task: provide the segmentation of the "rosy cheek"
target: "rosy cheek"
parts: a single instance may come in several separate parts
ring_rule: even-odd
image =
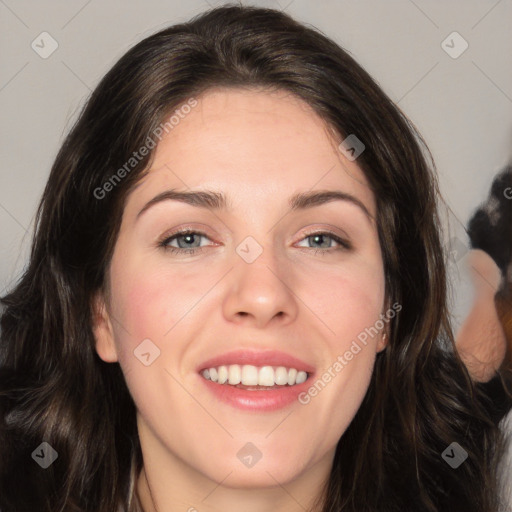
[[[123,318],[134,342],[147,338],[162,342],[169,338],[167,335],[194,307],[211,285],[207,276],[185,274],[146,262],[145,266],[134,269],[126,275],[121,291],[122,310],[120,314]]]
[[[337,334],[333,336],[337,339],[347,339],[357,335],[361,330],[374,324],[382,310],[384,298],[384,281],[382,275],[368,266],[363,272],[357,268],[336,273],[326,272],[316,276],[314,286],[309,282],[304,284],[304,290],[310,290],[309,297],[304,302],[311,304],[319,320],[323,320]]]
[[[174,311],[176,311],[176,302],[179,300],[180,294],[172,291],[171,288],[160,280],[135,276],[126,290],[122,301],[124,306],[122,315],[126,320],[129,331],[135,339],[139,339],[151,337],[160,338],[166,333],[171,326]]]

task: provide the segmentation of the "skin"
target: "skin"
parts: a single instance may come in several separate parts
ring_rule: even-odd
[[[97,354],[106,362],[119,362],[137,409],[137,421],[144,463],[136,488],[145,511],[191,510],[206,511],[304,511],[318,494],[329,473],[337,442],[355,415],[368,388],[377,352],[386,348],[382,333],[368,338],[367,345],[306,406],[296,402],[286,408],[270,412],[241,411],[216,400],[195,369],[204,360],[236,348],[279,349],[311,363],[320,375],[345,353],[360,332],[374,324],[386,310],[383,261],[375,222],[376,200],[357,162],[344,157],[323,121],[301,100],[285,92],[214,88],[198,98],[199,104],[160,141],[149,173],[128,196],[109,272],[110,297],[97,296],[94,328]],[[151,198],[169,188],[223,191],[233,209],[216,211],[169,200],[156,204],[136,219],[137,214]],[[372,218],[350,201],[335,201],[301,211],[290,211],[287,200],[292,194],[314,190],[339,190],[352,194],[364,204]],[[169,242],[173,247],[201,245],[203,250],[194,254],[173,254],[158,246],[158,240],[180,227],[191,227],[207,234],[192,241],[182,238]],[[148,337],[160,349],[160,356],[147,367],[134,356],[134,349]],[[235,250],[248,235],[254,238],[264,251],[253,263],[246,263]],[[263,454],[251,469],[241,463],[236,454],[249,441]],[[354,244],[349,251],[328,237],[318,241],[305,230],[331,231]]]
[[[482,382],[488,382],[500,367],[505,357],[507,344],[504,330],[495,306],[495,295],[499,287],[502,278],[500,270],[492,258],[485,252],[479,249],[471,250],[468,256],[468,262],[471,278],[475,292],[472,308],[458,332],[456,338],[457,349],[473,379]]]

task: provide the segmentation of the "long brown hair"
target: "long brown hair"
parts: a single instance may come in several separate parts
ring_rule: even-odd
[[[512,264],[511,262],[509,272],[502,287],[498,291],[495,296],[495,304],[497,311],[505,336],[507,344],[507,348],[502,370],[510,376],[512,373]],[[511,381],[512,379],[506,379]]]
[[[432,157],[413,125],[354,58],[327,37],[277,10],[227,5],[156,33],[134,46],[117,62],[96,87],[56,157],[39,207],[31,254],[26,270],[13,290],[0,300],[5,308],[1,319],[0,428],[0,508],[6,512],[135,511],[134,484],[143,463],[135,420],[135,408],[119,365],[104,363],[95,352],[91,321],[93,294],[107,286],[105,276],[119,229],[125,198],[150,165],[152,150],[113,183],[112,177],[152,135],[173,109],[213,87],[258,87],[287,90],[307,102],[341,139],[354,133],[367,149],[357,158],[377,199],[379,237],[384,260],[387,298],[403,308],[390,323],[389,346],[377,356],[372,380],[360,409],[339,442],[321,505],[322,512],[405,511],[495,512],[497,506],[495,470],[501,438],[485,394],[473,384],[455,349],[447,312],[445,263],[437,212],[438,189]],[[59,454],[55,462],[44,470],[32,460],[32,452],[45,441]],[[455,470],[441,457],[444,450],[455,440],[469,454],[465,462]]]

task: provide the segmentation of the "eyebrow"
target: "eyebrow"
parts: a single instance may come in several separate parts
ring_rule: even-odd
[[[154,197],[144,205],[137,215],[136,220],[146,211],[156,204],[171,200],[181,202],[196,207],[216,210],[227,209],[231,209],[231,205],[225,195],[221,193],[209,190],[195,191],[179,191],[172,189],[163,192]],[[344,201],[349,202],[359,207],[371,223],[375,220],[369,211],[361,200],[354,196],[345,192],[333,190],[320,190],[297,193],[289,198],[289,206],[292,211],[303,210],[336,201]]]

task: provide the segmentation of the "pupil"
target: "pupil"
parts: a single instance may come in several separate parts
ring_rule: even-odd
[[[185,244],[193,243],[193,240],[195,236],[194,234],[184,234],[186,235],[182,235],[182,239],[184,240]]]
[[[323,240],[324,235],[314,235],[314,239],[316,243],[319,239],[322,240]],[[320,243],[321,245],[321,240]]]

